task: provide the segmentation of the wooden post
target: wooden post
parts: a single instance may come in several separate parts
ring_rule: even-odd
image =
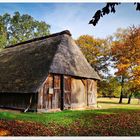
[[[60,84],[61,88],[61,110],[64,110],[64,75],[61,75],[61,86]]]
[[[87,96],[87,106],[89,106],[88,99],[88,80],[86,78],[87,83],[86,81],[87,85],[87,90],[86,88]]]

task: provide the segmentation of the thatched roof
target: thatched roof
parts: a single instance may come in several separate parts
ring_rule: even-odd
[[[22,93],[36,92],[49,73],[66,74],[64,75],[76,76],[85,78],[100,79],[96,72],[93,69],[87,61],[81,52],[78,46],[76,45],[68,31],[63,31],[63,32],[40,38],[34,39],[11,46],[5,49],[1,52],[0,53],[0,92],[24,92]]]

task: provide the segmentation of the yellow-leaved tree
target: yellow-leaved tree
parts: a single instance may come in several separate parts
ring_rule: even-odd
[[[116,72],[116,76],[120,76],[121,78],[121,85],[122,89],[121,92],[120,99],[119,103],[122,103],[124,84],[125,83],[127,83],[129,86],[129,93],[130,91],[128,102],[129,104],[132,96],[139,91],[140,91],[140,26],[137,27],[133,26],[129,28],[128,27],[127,32],[122,32],[122,34],[117,34],[119,35],[119,39],[113,42],[112,53],[113,59],[115,63],[115,65],[118,71]]]
[[[109,42],[110,44],[109,40],[111,40],[111,38],[105,39],[99,39],[92,37],[94,36],[87,35],[83,35],[79,37],[76,41],[77,45],[78,45],[85,56],[87,60],[90,64],[98,73],[102,78],[103,74],[108,73],[108,66],[110,62],[109,60],[110,58],[110,52],[109,54],[110,47]]]

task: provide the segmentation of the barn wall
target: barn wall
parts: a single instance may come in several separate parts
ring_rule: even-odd
[[[92,106],[96,105],[97,101],[97,82],[94,80],[87,80],[87,86],[88,96],[88,100],[87,98],[88,102],[88,106]]]
[[[37,107],[37,94],[33,93],[34,94],[28,93],[24,93],[26,94],[20,93],[0,93],[0,107],[3,108],[15,109],[24,110],[28,107],[30,103],[30,99],[32,98],[32,100],[29,110],[31,110],[36,111]]]
[[[72,78],[71,83],[71,108],[79,108],[87,106],[87,98],[86,85],[85,80]]]
[[[73,79],[69,76],[64,76],[64,109],[70,109],[71,107],[71,79]]]
[[[42,85],[40,89],[39,88],[38,101],[38,110],[42,110],[46,111],[52,109],[59,109],[60,107],[60,92],[61,94],[60,87],[60,76],[58,75],[49,75],[45,81]],[[49,89],[52,89],[53,91],[53,93],[51,93],[53,94],[49,93]]]
[[[96,103],[97,85],[96,80],[78,78],[69,76],[64,76],[64,109],[77,108],[84,108],[88,106],[94,106]],[[51,110],[60,109],[61,105],[61,91],[60,87],[61,81],[60,75],[56,75],[50,74],[42,85],[39,91],[38,98],[38,110],[46,111]],[[49,88],[51,88],[53,89],[53,93],[51,95],[49,92]]]

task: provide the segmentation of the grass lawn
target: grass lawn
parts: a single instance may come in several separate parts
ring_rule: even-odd
[[[117,103],[117,99],[98,98],[98,105],[103,108],[101,108],[96,110],[74,111],[67,111],[52,113],[23,113],[9,112],[5,112],[1,111],[0,114],[0,135],[29,136],[27,135],[34,136],[46,136],[44,135],[51,136],[140,136],[140,105],[137,105],[137,101],[133,100],[132,104],[130,105],[126,104],[125,102],[121,105]]]
[[[140,104],[138,104],[138,99],[133,99],[131,100],[131,104],[127,104],[128,100],[129,99],[125,98],[123,99],[123,103],[121,104],[117,103],[119,102],[119,98],[99,98],[98,97],[97,102],[99,105],[100,106],[104,109],[115,108],[119,108],[119,109],[123,108],[126,109],[124,108],[129,109],[139,109],[140,108]]]

